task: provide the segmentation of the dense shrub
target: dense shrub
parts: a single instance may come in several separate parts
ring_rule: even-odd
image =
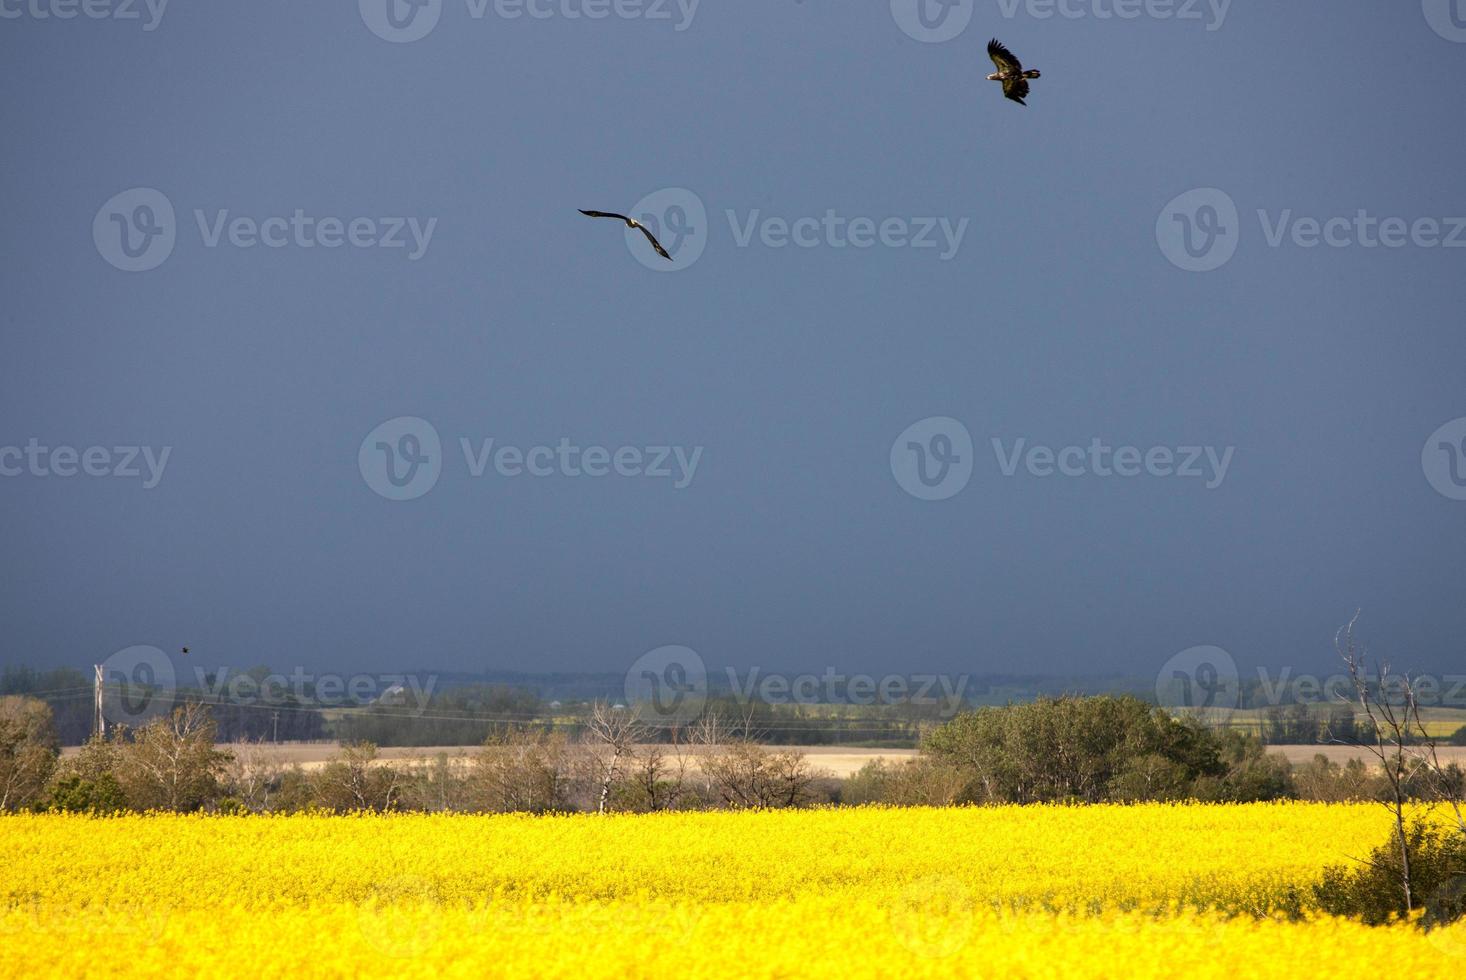
[[[1268,801],[1298,797],[1291,765],[1284,756],[1269,753],[1259,739],[1235,729],[1207,732],[1215,741],[1218,754],[1226,770],[1221,776],[1202,775],[1191,783],[1189,795],[1195,799],[1211,802],[1235,802]]]
[[[943,806],[955,802],[965,789],[968,779],[957,766],[928,756],[922,756],[912,760],[899,762],[873,760],[845,780],[839,791],[839,802],[846,805],[877,803],[905,806]]]
[[[1241,732],[1215,732],[1194,722],[1177,720],[1160,708],[1133,697],[1098,696],[1048,699],[1000,708],[991,707],[961,715],[930,733],[922,745],[928,755],[966,775],[966,783],[958,799],[976,802],[1006,802],[1175,800],[1189,797],[1235,801],[1275,799],[1290,794],[1286,762],[1268,757],[1258,740]]]
[[[322,808],[338,812],[371,811],[389,811],[399,808],[402,794],[403,772],[394,765],[376,765],[377,747],[368,741],[342,745],[341,751],[310,777],[309,784],[315,796],[315,804]]]
[[[62,812],[99,814],[118,813],[128,808],[126,796],[114,777],[109,773],[102,773],[91,779],[73,772],[60,776],[51,784],[47,796],[35,804],[35,809]]]
[[[1421,922],[1427,927],[1447,924],[1466,915],[1466,835],[1457,830],[1438,828],[1419,821],[1408,825],[1405,836],[1410,868],[1412,904],[1416,910],[1425,909]],[[1378,847],[1358,867],[1336,866],[1328,868],[1314,890],[1320,907],[1331,914],[1359,919],[1370,925],[1380,925],[1407,914],[1401,870],[1402,856],[1398,838],[1393,839]]]

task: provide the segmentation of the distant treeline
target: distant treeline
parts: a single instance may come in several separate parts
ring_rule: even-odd
[[[373,701],[318,696],[310,681],[289,690],[276,688],[268,699],[235,696],[210,673],[201,678],[205,687],[182,687],[174,696],[209,704],[220,741],[369,741],[380,746],[474,745],[504,732],[528,727],[579,738],[595,703],[617,703],[625,697],[625,677],[606,673],[536,674],[496,671],[484,675],[422,674],[434,683],[379,693]],[[860,705],[839,703],[769,703],[740,696],[728,675],[713,673],[708,678],[707,712],[739,719],[760,742],[777,745],[844,745],[870,747],[916,747],[924,732],[951,718],[956,711],[983,704],[1019,704],[1062,695],[1133,692],[1142,684],[1122,677],[1044,677],[999,674],[965,678],[964,700],[958,704],[936,701]],[[1362,734],[1352,707],[1337,700],[1322,702],[1316,681],[1291,680],[1277,685],[1243,682],[1239,707],[1266,709],[1246,725],[1269,744],[1357,744]],[[61,745],[81,745],[93,732],[92,676],[70,667],[42,671],[23,666],[6,666],[0,673],[0,695],[25,695],[49,705]],[[264,680],[272,671],[259,667],[228,677]],[[658,738],[675,738],[670,729],[653,727]]]
[[[433,695],[424,709],[408,704],[376,704],[341,712],[327,725],[332,737],[345,742],[368,741],[379,746],[420,746],[471,745],[513,731],[533,729],[574,739],[585,735],[596,702],[545,702],[524,689],[481,685],[449,688]],[[854,745],[880,747],[915,747],[923,732],[951,715],[936,705],[895,704],[882,706],[794,705],[742,702],[729,697],[710,697],[703,712],[736,720],[759,743],[775,745]],[[679,736],[672,725],[648,725],[647,734],[652,741],[672,742]]]
[[[617,701],[616,692],[600,698],[565,702],[547,699],[531,686],[459,682],[428,692],[390,691],[367,703],[341,703],[339,696],[322,703],[309,683],[297,691],[273,690],[268,700],[219,693],[213,676],[204,679],[211,689],[182,686],[173,693],[173,700],[206,703],[220,742],[367,741],[386,747],[476,745],[506,732],[532,728],[573,738],[582,736],[595,704]],[[763,743],[915,747],[923,730],[949,717],[957,706],[933,704],[851,705],[772,704],[738,701],[727,692],[707,698],[707,711],[738,720]],[[92,677],[72,668],[39,671],[22,666],[7,666],[0,673],[0,694],[33,697],[50,707],[60,745],[84,744],[92,736],[94,695]],[[668,726],[651,726],[652,737],[670,741],[677,736]],[[556,675],[561,689],[582,686]],[[263,667],[245,673],[259,679],[270,673]],[[117,692],[109,692],[108,704],[117,704]],[[125,711],[112,713],[113,722],[126,717]],[[133,693],[140,699],[152,693],[142,689]]]

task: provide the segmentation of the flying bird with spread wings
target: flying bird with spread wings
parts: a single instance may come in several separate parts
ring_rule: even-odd
[[[1041,73],[1036,69],[1024,70],[1019,60],[997,39],[990,39],[987,48],[987,53],[998,70],[987,76],[987,80],[1002,82],[1004,97],[1026,106],[1025,97],[1030,93],[1029,79],[1041,78]]]
[[[628,227],[640,230],[645,236],[657,253],[667,260],[672,261],[672,257],[648,229],[643,225],[631,217],[622,214],[582,209],[577,209],[584,215],[595,218],[610,218],[622,220]]]

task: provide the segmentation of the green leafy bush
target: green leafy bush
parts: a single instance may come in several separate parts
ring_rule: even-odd
[[[984,803],[1081,802],[1198,799],[1221,801],[1269,800],[1292,795],[1287,763],[1268,756],[1259,740],[1242,732],[1218,732],[1191,721],[1177,720],[1164,710],[1133,697],[1098,696],[1045,699],[962,714],[929,733],[922,746],[928,756],[966,776],[958,800]]]
[[[72,773],[61,776],[52,783],[48,796],[37,804],[37,810],[100,814],[111,814],[127,809],[126,796],[115,778],[109,773],[104,773],[92,778]]]
[[[1410,867],[1412,904],[1415,910],[1425,909],[1421,922],[1426,928],[1450,923],[1466,914],[1466,834],[1417,821],[1407,826],[1405,838]],[[1402,875],[1402,856],[1398,838],[1393,838],[1374,850],[1359,866],[1335,866],[1328,868],[1314,890],[1320,908],[1331,914],[1359,919],[1370,925],[1384,924],[1407,914]]]

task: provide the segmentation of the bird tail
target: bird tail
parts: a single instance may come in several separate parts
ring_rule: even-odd
[[[1036,79],[1041,77],[1041,72],[1036,69],[1029,69],[1024,72],[1024,78]]]

